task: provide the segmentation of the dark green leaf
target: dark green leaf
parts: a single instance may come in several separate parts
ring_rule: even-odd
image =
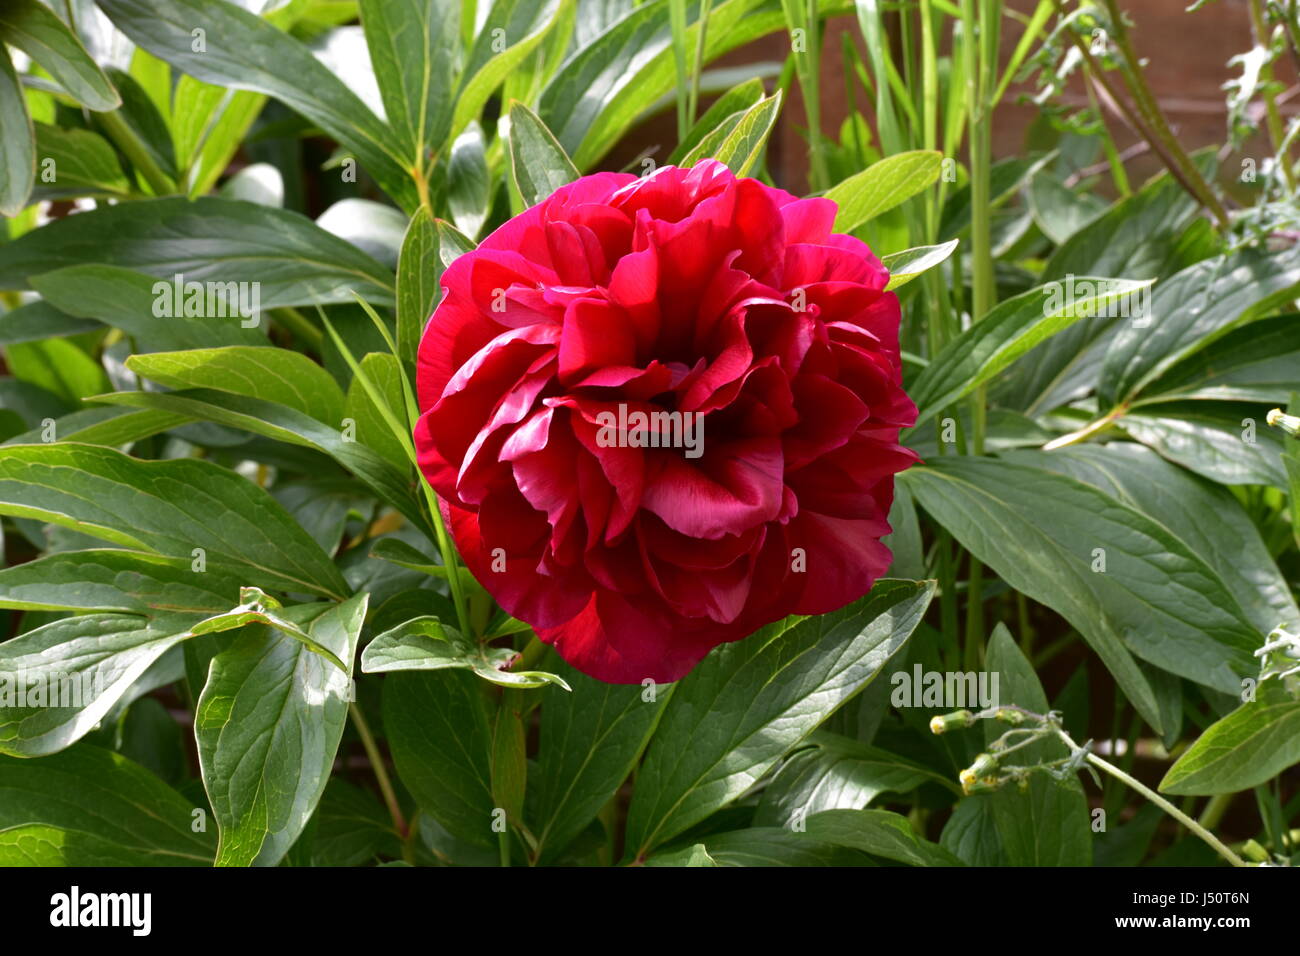
[[[35,0],[7,0],[0,12],[0,41],[21,49],[42,67],[75,99],[89,109],[102,112],[116,108],[121,102],[111,83],[66,24],[47,6]]]
[[[557,671],[571,687],[571,693],[549,690],[543,700],[540,748],[529,794],[529,822],[540,848],[537,854],[545,861],[570,843],[591,821],[629,775],[664,712],[672,690],[652,693],[640,685],[611,685],[591,678],[566,665],[558,664]]]
[[[0,446],[0,513],[48,521],[125,547],[191,559],[196,549],[203,549],[207,564],[255,583],[292,591],[307,591],[341,597],[348,590],[337,569],[309,536],[264,490],[231,471],[202,460],[141,461],[104,447],[70,443]]]
[[[986,316],[950,342],[932,360],[909,390],[923,420],[987,382],[1035,346],[1075,322],[1112,307],[1149,286],[1151,282],[1117,279],[1075,278],[1072,283],[1044,286],[1000,303]]]
[[[397,772],[422,809],[452,835],[475,846],[495,847],[495,802],[492,796],[489,757],[490,733],[486,717],[482,681],[458,669],[438,672],[413,672],[390,674],[385,679],[383,697],[383,722]]]
[[[835,809],[808,816],[806,834],[808,839],[859,850],[868,854],[916,866],[964,866],[963,862],[943,847],[915,834],[905,817],[887,811]]]
[[[177,292],[174,281],[158,279],[130,269],[101,265],[69,266],[29,277],[29,282],[48,302],[70,316],[93,320],[117,327],[134,337],[140,350],[199,349],[238,344],[265,345],[267,341],[258,316],[242,317],[238,292],[232,292],[229,298],[215,286],[211,292],[202,287],[192,296]],[[179,302],[181,310],[172,307]]]
[[[1032,776],[1025,791],[1011,784],[986,797],[966,798],[990,800],[993,816],[1009,866],[1090,866],[1092,861],[1091,833],[1087,802],[1078,778],[1058,782],[1041,773]],[[999,624],[992,634],[986,652],[986,668],[999,674],[999,703],[1012,704],[1041,714],[1048,712],[1048,700],[1033,668],[1003,625]],[[1068,751],[1060,741],[1043,741],[1016,751],[1013,760],[1018,766],[1067,757]],[[990,744],[1007,728],[992,721],[985,721],[985,741]]]
[[[31,761],[0,756],[0,866],[211,866],[214,847],[212,836],[202,830],[200,810],[149,772],[119,754],[84,744],[63,753]]]
[[[353,291],[377,305],[393,305],[393,275],[370,257],[296,213],[241,201],[207,197],[192,201],[175,198],[154,199],[107,206],[56,221],[0,246],[0,289],[24,289],[32,277],[69,265],[104,264],[133,269],[171,282],[178,273],[184,282],[217,282],[230,289],[229,283],[253,283],[243,287],[250,300],[255,290],[261,308],[354,301]]]
[[[103,11],[132,42],[197,79],[223,87],[253,91],[272,96],[321,127],[355,153],[358,163],[408,211],[419,205],[415,187],[403,163],[409,162],[392,143],[393,137],[386,125],[326,66],[302,44],[260,18],[235,5],[204,0],[96,0]],[[204,30],[201,49],[192,31]]]
[[[1260,640],[1234,599],[1212,570],[1161,524],[1093,487],[1054,472],[988,459],[950,458],[904,472],[903,479],[919,503],[976,556],[1016,589],[1059,612],[1084,635],[1149,724],[1162,730],[1153,694],[1130,655],[1130,650],[1159,667],[1232,694],[1240,689],[1240,676],[1255,671],[1253,652]]]
[[[765,628],[745,640],[718,647],[678,685],[640,771],[628,818],[627,849],[634,858],[644,858],[649,850],[687,829],[742,794],[783,756],[846,700],[867,684],[905,643],[929,604],[934,584],[881,579],[867,597],[835,613],[803,619],[790,618]]]

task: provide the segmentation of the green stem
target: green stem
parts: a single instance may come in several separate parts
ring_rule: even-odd
[[[1208,829],[1216,828],[1235,797],[1236,793],[1222,793],[1214,796],[1208,801],[1198,820],[1199,824]]]
[[[1111,18],[1115,41],[1125,65],[1123,73],[1138,109],[1155,135],[1154,147],[1157,140],[1174,162],[1199,200],[1214,216],[1225,231],[1231,224],[1227,212],[1173,133],[1147,82],[1118,4],[1117,0],[1104,0]]]
[[[1122,409],[1115,409],[1106,415],[1075,431],[1059,437],[1045,444],[1041,450],[1049,451],[1068,446],[1085,440],[1113,425],[1115,421],[1122,413]]]
[[[141,140],[121,116],[119,110],[95,114],[113,141],[127,157],[135,168],[142,174],[156,195],[163,196],[177,192],[177,186],[163,171],[157,164]]]
[[[1234,867],[1244,867],[1249,865],[1207,829],[1143,783],[1124,771],[1094,754],[1089,753],[1087,759],[1091,765],[1105,772],[1136,791],[1160,808],[1209,845]],[[1071,746],[1075,746],[1068,736],[1061,734]]]
[[[700,81],[704,66],[707,43],[707,30],[708,22],[711,12],[711,0],[701,0],[701,6],[698,20],[699,26],[695,55],[695,61],[691,79],[690,93],[687,112],[689,121],[688,128],[694,124],[698,110]]]
[[[286,306],[272,309],[270,315],[273,321],[319,353],[323,346],[324,334],[320,328],[309,320],[306,316],[295,308]]]
[[[405,841],[408,835],[408,828],[383,758],[367,722],[359,706],[354,703],[349,703],[349,712],[367,755],[383,798],[399,836]]]
[[[1259,79],[1263,91],[1266,110],[1267,127],[1273,150],[1282,169],[1289,190],[1294,192],[1296,188],[1295,174],[1289,159],[1284,153],[1285,132],[1277,101],[1273,82],[1274,74],[1272,63],[1266,62],[1261,69]],[[1250,0],[1249,9],[1255,43],[1258,47],[1267,48],[1269,41],[1260,0]]]

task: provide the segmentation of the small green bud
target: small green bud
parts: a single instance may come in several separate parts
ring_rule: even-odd
[[[971,774],[977,778],[983,778],[995,775],[998,770],[998,759],[993,755],[986,753],[979,753],[968,769]]]
[[[999,708],[994,715],[994,719],[1012,726],[1019,726],[1027,722],[1029,718],[1023,713],[1017,710],[1006,708]]]
[[[1250,839],[1242,846],[1241,851],[1242,856],[1252,861],[1259,863],[1265,863],[1269,862],[1269,855],[1266,849],[1256,841],[1254,839]]]
[[[970,710],[959,710],[948,714],[937,715],[930,720],[930,728],[933,734],[940,735],[949,731],[963,729],[973,726],[976,721],[975,715]]]

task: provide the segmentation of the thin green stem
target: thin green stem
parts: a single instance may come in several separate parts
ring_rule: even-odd
[[[1244,867],[1249,865],[1211,832],[1156,792],[1131,775],[1094,754],[1089,753],[1087,757],[1088,763],[1108,774],[1137,792],[1160,808],[1209,845],[1234,867]],[[1062,733],[1069,745],[1075,747],[1072,740]]]
[[[163,171],[135,132],[122,118],[118,110],[95,114],[112,140],[122,151],[150,185],[156,195],[163,196],[177,192],[177,185]]]
[[[354,703],[349,703],[349,713],[365,750],[377,783],[398,834],[404,841],[408,834],[408,826],[403,814],[382,755],[379,750],[374,736],[359,706]]]
[[[324,334],[321,329],[310,321],[303,313],[292,307],[285,306],[270,310],[270,316],[273,321],[302,341],[317,352],[321,350],[324,340]]]
[[[689,123],[693,125],[698,112],[700,82],[706,56],[708,23],[711,12],[711,0],[701,0],[700,14],[698,20],[699,27],[695,52],[695,62],[691,77],[690,95],[688,105],[688,115]]]
[[[1110,15],[1115,42],[1125,66],[1122,72],[1138,109],[1154,134],[1153,147],[1157,140],[1177,166],[1201,202],[1214,216],[1225,231],[1231,224],[1226,210],[1170,129],[1166,118],[1149,86],[1130,36],[1117,0],[1103,0]]]
[[[1278,105],[1274,85],[1274,73],[1272,63],[1267,61],[1260,70],[1259,81],[1263,94],[1266,111],[1266,124],[1273,150],[1281,166],[1289,190],[1294,192],[1296,185],[1295,174],[1289,159],[1284,153],[1285,131]],[[1265,24],[1261,0],[1249,0],[1249,11],[1256,47],[1267,49],[1269,43],[1268,32]]]

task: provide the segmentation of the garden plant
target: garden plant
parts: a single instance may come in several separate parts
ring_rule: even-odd
[[[0,695],[0,863],[9,866],[1291,866],[1300,850],[1300,120],[1289,107],[1300,57],[1300,5],[1293,0],[1236,2],[1253,41],[1233,56],[1220,145],[1190,147],[1150,82],[1151,61],[1179,51],[1112,0],[0,0]],[[1008,109],[1031,114],[1022,143],[994,151]],[[1227,0],[1179,13],[1191,25]]]

